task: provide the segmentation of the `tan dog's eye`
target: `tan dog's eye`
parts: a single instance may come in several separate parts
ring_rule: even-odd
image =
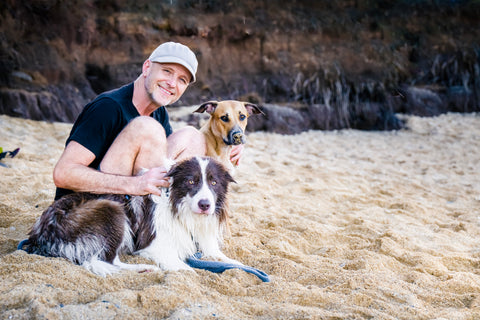
[[[239,118],[241,122],[242,121],[246,119],[246,116],[244,114],[240,114]]]
[[[224,122],[228,122],[229,120],[228,115],[223,115],[225,116],[221,116],[220,119]]]

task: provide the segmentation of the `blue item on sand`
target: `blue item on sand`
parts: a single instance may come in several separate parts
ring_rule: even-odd
[[[22,240],[19,244],[18,243],[17,250],[24,250],[25,252],[24,246],[29,244],[29,243],[28,239],[26,239]]]
[[[0,160],[7,157],[7,156],[11,158],[15,157],[19,151],[21,149],[19,148],[14,149],[16,150],[10,151],[3,151],[3,148],[0,147]],[[6,164],[0,163],[0,167],[1,166],[9,168],[8,167]]]
[[[193,257],[187,258],[186,262],[190,267],[204,269],[216,273],[221,273],[226,270],[236,268],[241,269],[247,272],[255,275],[259,278],[264,282],[270,282],[270,279],[268,275],[262,271],[248,266],[230,263],[215,261],[208,261],[200,260],[201,256],[201,253],[197,252]]]

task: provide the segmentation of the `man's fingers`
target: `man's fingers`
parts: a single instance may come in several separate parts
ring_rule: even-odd
[[[167,179],[161,179],[158,183],[158,187],[169,187],[170,185],[170,181]]]
[[[240,162],[241,157],[244,149],[244,146],[242,145],[238,145],[233,147],[230,156],[230,160],[233,165],[238,166]]]
[[[143,175],[138,178],[140,178],[138,188],[139,186],[139,194],[148,194],[161,195],[161,188],[165,187],[165,188],[170,186],[170,181],[168,177],[166,177],[166,173],[167,173],[165,168],[157,167],[159,168],[153,168],[147,171]]]
[[[152,188],[150,192],[149,192],[146,194],[151,194],[159,196],[163,195],[162,194],[162,193],[161,189],[157,188]]]
[[[236,155],[232,157],[231,158],[230,160],[233,165],[238,166],[240,161],[240,155]]]

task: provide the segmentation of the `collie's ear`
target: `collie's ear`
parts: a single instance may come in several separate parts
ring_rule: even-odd
[[[178,165],[174,164],[176,165],[171,166],[169,170],[167,172],[165,176],[171,178],[179,171],[178,166]]]
[[[204,113],[205,111],[210,114],[214,113],[215,110],[218,105],[218,102],[216,101],[211,101],[203,103],[197,110],[193,111],[199,113]]]
[[[237,183],[231,175],[228,170],[225,169],[225,180],[229,183]]]
[[[252,103],[244,102],[244,105],[247,110],[247,111],[249,115],[256,114],[260,114],[265,115],[265,113],[256,105]]]

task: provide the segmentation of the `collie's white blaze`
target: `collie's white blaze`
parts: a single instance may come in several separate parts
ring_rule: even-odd
[[[194,196],[189,199],[192,212],[200,214],[205,214],[212,215],[215,211],[215,197],[212,191],[209,187],[209,183],[207,179],[207,166],[209,162],[208,160],[197,157],[197,160],[201,168],[202,184],[201,188]],[[207,210],[202,209],[199,205],[202,200],[203,205],[204,204],[208,203],[209,206]]]

